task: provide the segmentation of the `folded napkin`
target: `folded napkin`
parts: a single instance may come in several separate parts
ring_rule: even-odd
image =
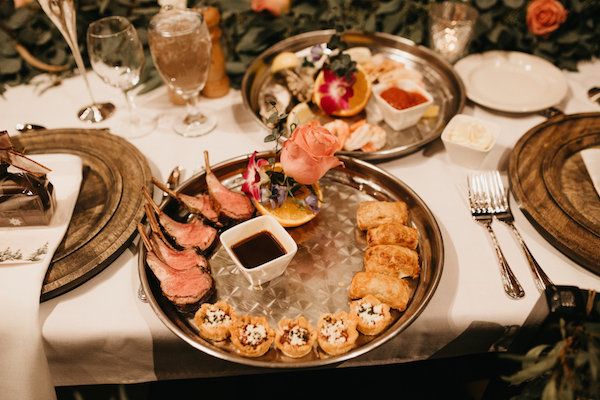
[[[56,396],[45,355],[41,332],[41,326],[38,315],[40,294],[43,280],[52,257],[67,230],[79,192],[82,178],[82,163],[79,157],[67,154],[34,155],[30,158],[52,169],[47,178],[54,185],[57,205],[49,226],[0,228],[0,253],[17,255],[19,249],[24,261],[14,260],[0,264],[0,363],[0,397],[8,399],[39,400],[55,399]]]
[[[581,151],[581,156],[583,160],[591,179],[598,194],[600,197],[600,148],[592,148]]]

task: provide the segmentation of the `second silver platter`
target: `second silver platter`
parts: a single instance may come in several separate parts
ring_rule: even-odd
[[[440,136],[443,129],[452,117],[462,111],[466,99],[464,85],[452,66],[442,59],[434,52],[407,39],[384,33],[347,33],[342,35],[342,39],[350,47],[368,47],[373,54],[383,53],[388,58],[402,63],[409,69],[417,70],[422,74],[426,89],[434,97],[434,104],[439,105],[439,112],[436,117],[421,119],[418,124],[400,131],[394,131],[384,123],[380,124],[387,132],[387,143],[383,149],[371,152],[355,151],[340,151],[339,154],[371,161],[382,161],[397,158],[415,152]],[[285,51],[293,52],[304,57],[314,45],[325,45],[336,31],[325,30],[304,33],[284,40],[272,46],[259,55],[249,66],[244,76],[241,89],[244,103],[257,122],[267,129],[260,116],[259,94],[271,79],[270,66],[274,57],[278,54]]]

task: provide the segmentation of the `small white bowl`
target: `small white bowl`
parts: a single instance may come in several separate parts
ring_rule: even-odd
[[[227,230],[220,235],[220,240],[227,252],[238,268],[252,286],[259,286],[283,274],[285,270],[298,250],[297,245],[293,239],[289,234],[273,216],[269,215],[264,215],[249,220],[239,224]],[[283,247],[286,254],[254,268],[247,268],[243,266],[233,252],[232,247],[243,240],[248,238],[262,231],[267,231],[271,233]]]
[[[416,83],[410,80],[401,80],[396,82],[390,83],[378,84],[373,87],[373,93],[378,103],[385,122],[394,130],[401,130],[414,125],[419,121],[428,107],[433,103],[433,99],[432,95]],[[415,106],[400,110],[393,107],[385,100],[380,95],[385,89],[395,86],[406,91],[421,93],[427,100],[426,102],[419,104]]]
[[[465,114],[456,114],[449,122],[442,133],[441,138],[452,162],[474,169],[478,168],[494,146],[500,130],[500,125]],[[471,124],[476,124],[482,127],[486,131],[485,135],[489,135],[488,139],[482,140],[479,144],[475,142],[469,142],[466,137],[458,141],[453,138],[453,132],[458,129],[464,128],[466,133]]]

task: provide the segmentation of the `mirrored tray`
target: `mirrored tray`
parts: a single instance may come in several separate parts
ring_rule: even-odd
[[[324,205],[318,216],[306,225],[288,230],[299,246],[298,252],[283,275],[263,285],[260,290],[254,289],[237,270],[220,243],[208,259],[216,285],[216,298],[230,303],[239,314],[264,315],[275,330],[280,318],[304,315],[315,327],[320,314],[348,309],[348,287],[354,274],[363,269],[363,253],[366,246],[364,235],[356,227],[355,213],[358,203],[367,200],[403,200],[408,204],[412,225],[418,229],[420,236],[418,251],[421,264],[421,275],[411,282],[413,290],[412,298],[405,312],[393,314],[394,321],[387,330],[377,336],[360,336],[356,347],[346,354],[334,357],[326,355],[316,348],[302,359],[290,359],[272,347],[264,356],[256,359],[244,358],[232,351],[229,343],[212,343],[201,338],[189,316],[179,313],[162,294],[158,282],[145,262],[145,249],[140,249],[139,273],[143,288],[155,313],[168,328],[193,347],[219,358],[247,365],[276,368],[309,367],[335,363],[355,357],[381,345],[402,331],[418,317],[434,293],[441,276],[444,256],[442,236],[435,218],[424,202],[405,184],[382,170],[363,161],[341,156],[345,166],[332,170],[320,181],[324,192]],[[213,171],[226,186],[237,189],[241,184],[241,172],[245,170],[248,156],[244,156],[213,166]],[[187,194],[195,194],[205,191],[205,175],[201,172],[183,183],[177,190]],[[163,211],[172,216],[185,217],[185,213],[175,201],[169,201],[163,205]],[[269,153],[262,153],[259,157],[268,157]]]
[[[461,79],[451,66],[434,52],[407,39],[384,33],[347,33],[342,35],[342,39],[351,47],[361,46],[369,48],[373,54],[382,53],[389,58],[402,63],[408,68],[420,71],[423,75],[426,88],[433,96],[435,104],[441,108],[436,118],[422,118],[417,125],[400,131],[393,131],[384,121],[380,124],[387,132],[387,145],[382,149],[374,152],[352,151],[340,151],[339,154],[366,160],[379,161],[396,158],[412,153],[439,137],[444,127],[453,116],[461,112],[465,104],[465,90]],[[244,104],[259,124],[267,129],[259,114],[259,95],[262,89],[271,79],[270,66],[274,57],[284,51],[294,52],[303,57],[308,54],[312,46],[326,44],[335,32],[334,29],[310,32],[291,37],[280,42],[261,53],[249,66],[244,76],[241,88]]]

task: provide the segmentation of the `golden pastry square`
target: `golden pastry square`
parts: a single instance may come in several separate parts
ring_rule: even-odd
[[[364,256],[364,267],[366,272],[372,272],[381,273],[394,276],[401,278],[406,277],[415,278],[420,274],[419,258],[418,253],[414,250],[398,245],[376,245],[366,249]]]
[[[409,285],[404,279],[388,275],[371,272],[357,272],[353,278],[349,290],[349,297],[352,299],[359,299],[368,295],[372,295],[382,302],[397,310],[401,311],[405,310],[411,295],[411,290]]]
[[[367,230],[367,242],[368,246],[383,245],[398,245],[406,247],[413,250],[417,248],[418,244],[418,232],[415,228],[397,224],[384,224],[374,228]]]
[[[356,218],[359,229],[364,231],[385,224],[397,224],[406,225],[408,221],[408,208],[405,202],[401,201],[388,202],[386,201],[366,201],[360,203],[357,208]]]

